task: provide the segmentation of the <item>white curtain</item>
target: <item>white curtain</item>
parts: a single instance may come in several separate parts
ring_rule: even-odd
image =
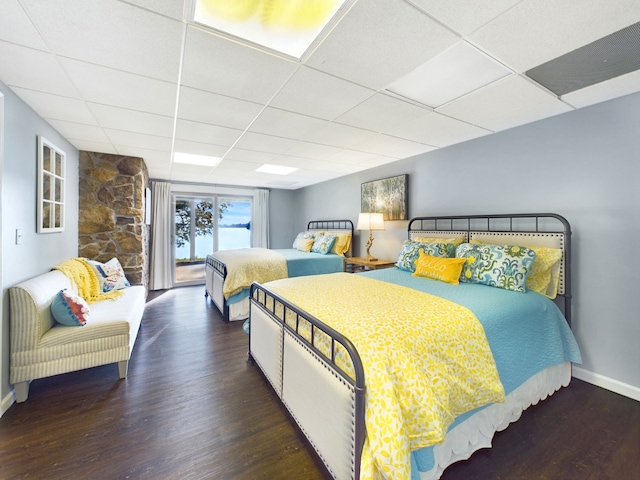
[[[152,229],[152,237],[150,267],[150,290],[159,290],[172,288],[172,240],[173,232],[171,192],[171,184],[166,182],[153,182],[152,189],[153,218]]]
[[[256,247],[269,248],[269,190],[257,189],[255,192],[252,204],[252,217],[251,221],[252,247]]]

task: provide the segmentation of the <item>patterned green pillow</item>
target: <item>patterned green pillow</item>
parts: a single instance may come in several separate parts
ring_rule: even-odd
[[[453,257],[455,250],[455,245],[452,243],[423,243],[410,240],[403,241],[403,246],[398,258],[396,266],[400,269],[412,272],[415,272],[416,266],[416,262],[419,257],[420,251],[427,255],[435,257]]]
[[[532,249],[521,246],[477,244],[463,243],[456,250],[456,257],[467,259],[460,276],[460,282],[467,283],[479,283],[500,288],[521,292],[526,292],[526,281],[536,255]]]
[[[325,234],[321,235],[315,235],[313,246],[311,248],[311,252],[323,254],[326,254],[330,252],[333,245],[336,240],[337,236],[336,234]]]

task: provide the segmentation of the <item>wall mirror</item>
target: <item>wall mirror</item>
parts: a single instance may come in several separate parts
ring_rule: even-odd
[[[64,152],[46,139],[38,137],[38,180],[37,233],[59,232],[64,230],[65,198],[65,163],[66,157]]]

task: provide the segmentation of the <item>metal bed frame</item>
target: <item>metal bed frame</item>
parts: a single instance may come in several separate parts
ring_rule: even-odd
[[[313,316],[288,303],[285,299],[254,282],[251,288],[251,323],[249,347],[249,359],[257,364],[333,477],[337,479],[349,478],[358,480],[360,472],[360,459],[365,438],[365,377],[360,357],[350,340]],[[548,237],[560,245],[564,252],[560,273],[559,295],[564,299],[564,312],[569,325],[571,316],[570,245],[571,228],[567,220],[558,214],[541,213],[537,214],[511,214],[415,217],[408,223],[408,237],[427,235],[438,237],[465,235],[468,242],[477,235],[487,234],[517,238],[532,236],[538,239]],[[342,426],[340,419],[346,412],[324,405],[332,403],[316,401],[324,395],[322,388],[334,388],[337,392],[336,398],[350,398],[344,407],[352,422]],[[335,354],[338,344],[347,351],[354,369],[354,379],[347,375],[335,363]],[[331,351],[328,356],[313,345],[313,338],[320,332],[331,337]],[[337,435],[347,437],[347,442],[336,441],[335,437],[326,438],[323,434],[323,424],[334,424]],[[300,326],[304,323],[311,325],[311,343],[301,335]],[[310,416],[306,402],[314,403],[317,409]],[[286,318],[295,318],[295,328],[286,323]],[[308,368],[299,365],[306,362],[312,365]],[[281,317],[275,312],[279,308]]]
[[[229,311],[229,306],[222,292],[223,285],[227,275],[227,268],[224,262],[215,257],[215,254],[210,254],[206,256],[205,267],[205,298],[210,296],[214,304],[218,309],[222,315],[224,320],[228,322],[230,318]],[[319,231],[323,230],[340,231],[349,231],[353,239],[354,227],[352,220],[313,220],[308,222],[307,227],[307,231]],[[351,246],[347,256],[351,256]]]

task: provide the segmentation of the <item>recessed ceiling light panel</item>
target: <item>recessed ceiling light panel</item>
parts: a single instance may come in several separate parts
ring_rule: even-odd
[[[196,165],[202,166],[213,167],[217,166],[220,162],[221,158],[217,157],[207,156],[201,155],[191,154],[180,152],[175,152],[173,158],[174,163],[178,163]]]
[[[287,175],[292,172],[298,168],[281,166],[269,164],[265,164],[256,170],[257,172],[276,174],[283,175]]]
[[[331,21],[347,0],[195,0],[193,21],[206,27],[214,29],[244,40],[278,51],[299,59],[320,34],[327,24]]]
[[[466,42],[462,41],[456,44],[390,85],[387,90],[393,93],[433,108],[440,106],[508,75],[512,72],[492,58]]]

